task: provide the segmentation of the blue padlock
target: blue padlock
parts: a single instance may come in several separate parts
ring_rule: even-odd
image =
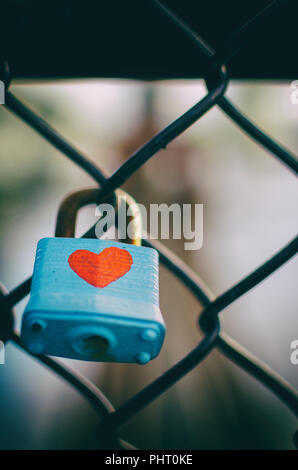
[[[33,354],[42,354],[85,360],[108,362],[121,362],[145,364],[159,354],[164,339],[165,327],[159,306],[158,253],[154,249],[117,242],[97,239],[59,238],[44,238],[38,242],[30,298],[23,317],[21,336],[24,346]]]

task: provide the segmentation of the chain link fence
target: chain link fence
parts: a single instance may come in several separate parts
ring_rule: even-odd
[[[294,238],[271,258],[246,277],[216,298],[197,275],[184,262],[158,242],[144,239],[142,244],[158,249],[160,262],[194,294],[198,301],[199,307],[203,307],[196,321],[204,333],[203,339],[182,359],[167,370],[163,374],[116,409],[105,395],[87,379],[76,372],[49,357],[41,355],[34,357],[65,380],[87,399],[101,419],[98,438],[100,446],[104,449],[134,449],[133,445],[121,439],[119,435],[120,426],[171,387],[193,369],[199,365],[214,348],[219,349],[223,354],[266,386],[297,416],[298,412],[298,392],[274,371],[236,342],[221,330],[219,314],[230,305],[273,273],[297,253],[298,247],[298,238]],[[210,45],[194,31],[163,2],[156,0],[151,0],[161,15],[166,15],[169,21],[173,22],[197,47],[199,55],[204,55],[209,65],[205,72],[205,81],[208,91],[203,99],[160,132],[138,150],[111,176],[107,176],[104,172],[69,143],[41,117],[28,108],[9,91],[10,81],[9,64],[3,60],[1,76],[6,88],[5,105],[10,111],[23,120],[74,163],[91,176],[100,187],[99,194],[101,200],[113,195],[141,166],[199,119],[213,107],[217,106],[256,143],[274,156],[291,171],[297,174],[298,164],[295,155],[262,131],[259,127],[248,119],[225,95],[229,81],[227,66],[229,61],[257,31],[265,27],[273,11],[284,7],[286,2],[280,1],[273,1],[235,32],[219,51],[214,51]],[[25,351],[14,329],[14,306],[30,292],[31,279],[28,279],[8,293],[2,285],[0,297],[1,306],[0,327],[0,338],[2,342],[10,341]],[[90,238],[95,237],[95,229],[93,226],[83,237]],[[298,446],[297,432],[294,439]]]

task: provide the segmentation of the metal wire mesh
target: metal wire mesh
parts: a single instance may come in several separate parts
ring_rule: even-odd
[[[118,432],[120,426],[167,390],[194,368],[215,348],[219,349],[223,354],[266,386],[297,416],[298,412],[298,393],[285,380],[220,330],[219,313],[270,275],[297,253],[298,247],[298,238],[295,238],[271,258],[246,277],[216,298],[193,271],[184,262],[158,242],[143,240],[144,245],[153,247],[158,250],[161,263],[189,289],[196,297],[203,309],[199,315],[198,322],[205,335],[195,348],[177,363],[115,410],[106,396],[94,385],[75,371],[68,368],[51,358],[40,355],[34,357],[64,379],[87,399],[102,419],[101,432],[99,438],[101,447],[105,449],[135,449],[132,445],[120,439]],[[285,1],[273,1],[234,33],[221,50],[216,52],[194,31],[188,25],[163,3],[158,0],[151,0],[160,10],[160,14],[164,14],[194,42],[198,49],[198,54],[202,54],[209,60],[209,67],[204,74],[208,92],[205,97],[185,113],[160,132],[136,152],[110,177],[69,143],[41,117],[32,111],[16,98],[10,91],[6,91],[6,107],[32,127],[42,136],[94,179],[100,187],[100,197],[105,198],[112,195],[122,184],[155,154],[188,128],[214,106],[219,106],[230,119],[258,144],[274,156],[296,174],[298,165],[295,155],[267,135],[224,96],[229,82],[226,67],[228,62],[254,34],[257,28],[263,28],[274,9],[284,8]],[[28,279],[9,293],[3,289],[0,298],[1,309],[0,326],[0,338],[5,341],[9,340],[25,351],[18,336],[13,330],[13,307],[30,292],[31,279]],[[10,81],[9,70],[6,63],[2,73],[7,89]],[[94,226],[82,237],[95,237]]]

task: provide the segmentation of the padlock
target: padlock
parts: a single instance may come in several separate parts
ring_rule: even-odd
[[[67,198],[61,206],[57,219],[56,237],[42,239],[38,242],[30,298],[22,320],[21,336],[24,346],[33,354],[45,354],[76,359],[107,362],[121,362],[145,364],[159,354],[165,336],[165,326],[159,306],[158,254],[156,250],[138,245],[134,239],[133,244],[98,239],[76,238],[68,238],[74,235],[76,213],[81,206],[96,201],[97,190],[84,190]]]

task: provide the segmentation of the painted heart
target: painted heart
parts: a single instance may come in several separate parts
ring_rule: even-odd
[[[96,287],[103,288],[107,286],[111,283],[124,276],[131,268],[133,261],[131,254],[127,250],[112,246],[104,249],[103,251],[98,254],[91,252],[88,250],[76,250],[68,257],[68,262],[72,270],[80,277],[90,284]]]

